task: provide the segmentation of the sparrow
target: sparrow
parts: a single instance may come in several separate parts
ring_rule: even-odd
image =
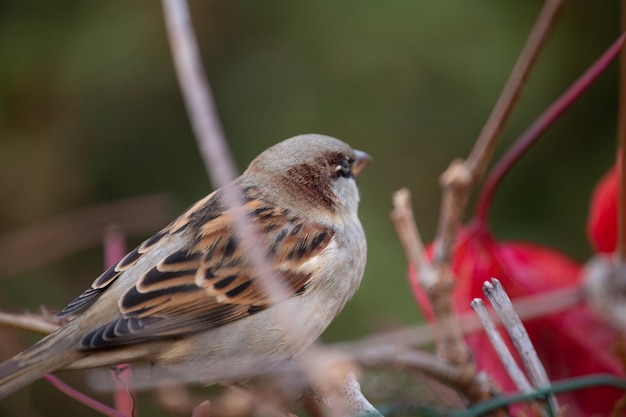
[[[28,349],[0,364],[0,399],[48,373],[108,366],[123,363],[143,362],[179,376],[184,380],[209,384],[241,382],[284,361],[295,361],[318,338],[357,290],[365,268],[367,247],[364,231],[357,215],[359,195],[355,177],[372,158],[366,153],[353,149],[344,142],[324,135],[306,134],[287,139],[269,148],[254,159],[242,175],[233,182],[241,201],[240,209],[256,232],[254,245],[263,252],[273,280],[280,282],[287,296],[273,297],[267,292],[234,227],[234,209],[225,205],[224,188],[215,191],[193,205],[166,227],[145,241],[97,278],[89,287],[58,314],[58,318],[70,318],[67,323]]]

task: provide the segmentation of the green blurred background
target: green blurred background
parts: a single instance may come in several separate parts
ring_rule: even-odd
[[[327,133],[371,154],[376,159],[359,178],[362,194],[361,215],[370,248],[366,274],[360,291],[324,336],[325,341],[346,340],[377,330],[422,320],[406,285],[404,258],[389,219],[392,192],[403,186],[411,188],[417,222],[426,241],[434,236],[440,197],[437,179],[453,158],[466,156],[499,93],[543,2],[539,1],[373,1],[272,1],[233,0],[229,1],[192,1],[191,8],[203,56],[225,131],[241,171],[263,149],[287,137],[306,132]],[[151,193],[167,193],[174,203],[169,218],[212,190],[192,135],[173,69],[159,2],[1,1],[0,10],[0,236],[72,210]],[[494,202],[490,224],[498,238],[527,240],[557,248],[582,261],[591,254],[584,229],[589,196],[595,182],[614,160],[618,68],[614,65],[522,160],[503,183]],[[499,156],[514,138],[598,57],[618,35],[618,1],[570,0],[534,71],[496,152]],[[15,310],[62,306],[83,290],[102,270],[101,248],[91,246],[65,258],[3,278],[0,284],[1,309]],[[7,341],[0,350],[6,357],[34,338],[6,330]],[[50,390],[35,387],[31,414],[55,416],[36,400]],[[83,407],[67,405],[63,415],[85,415]],[[15,408],[0,406],[0,415],[10,415]],[[140,242],[147,234],[130,238],[129,246]]]

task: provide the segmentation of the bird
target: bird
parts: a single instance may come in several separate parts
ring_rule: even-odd
[[[297,361],[336,317],[359,287],[365,269],[367,249],[365,234],[358,216],[359,193],[355,178],[372,159],[367,153],[353,149],[341,140],[319,134],[303,134],[277,143],[258,155],[241,175],[231,183],[240,198],[239,211],[255,232],[250,236],[243,235],[235,228],[236,210],[226,204],[225,187],[218,189],[191,206],[162,230],[142,243],[95,279],[91,285],[57,315],[67,323],[31,347],[0,364],[0,399],[5,397],[46,374],[58,372],[141,362],[191,381],[207,385],[238,383],[284,362]],[[268,294],[277,288],[265,285],[246,248],[260,249],[272,279],[280,284],[283,295]],[[255,238],[245,246],[243,238]]]

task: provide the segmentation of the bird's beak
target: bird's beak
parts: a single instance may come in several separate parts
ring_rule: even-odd
[[[360,172],[372,159],[370,155],[362,151],[354,150],[355,160],[352,166],[352,172],[356,177]]]

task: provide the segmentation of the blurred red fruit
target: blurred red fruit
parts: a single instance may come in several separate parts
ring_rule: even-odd
[[[475,222],[462,229],[459,233],[454,251],[453,271],[458,280],[454,293],[454,303],[457,314],[471,310],[470,303],[473,298],[483,297],[482,288],[483,282],[493,277],[498,278],[512,299],[523,296],[527,296],[578,284],[581,277],[581,265],[554,250],[526,243],[496,241],[483,223]],[[594,316],[588,307],[581,303],[561,312],[526,321],[525,326],[551,380],[555,381],[569,377],[600,373],[623,375],[619,362],[611,353],[613,333],[606,324]],[[567,415],[608,415],[621,394],[619,390],[608,388],[595,388],[559,396],[560,403],[569,407]],[[493,377],[505,392],[517,391],[501,364],[486,335],[483,331],[465,336],[466,340],[475,357],[478,366]],[[415,295],[429,319],[433,318],[427,298],[417,283],[418,278],[412,266],[408,275]],[[508,348],[514,353],[511,343]],[[428,256],[432,253],[429,247]]]

